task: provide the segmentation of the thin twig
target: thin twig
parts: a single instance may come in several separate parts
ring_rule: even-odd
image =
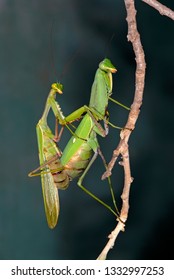
[[[125,223],[127,219],[129,207],[129,198],[130,188],[132,181],[130,170],[129,152],[128,149],[127,149],[123,155],[123,160],[121,164],[123,165],[124,169],[125,177],[123,191],[121,196],[122,200],[122,207],[120,217],[117,224],[115,228],[108,237],[109,239],[106,245],[98,257],[97,260],[105,260],[110,249],[113,248],[114,245],[117,237],[120,232],[120,231],[124,231],[125,225]]]
[[[119,221],[116,227],[115,228],[108,237],[109,239],[106,245],[98,257],[97,260],[105,260],[107,257],[107,255],[110,249],[114,247],[115,241],[117,237],[120,232],[120,231],[124,231],[124,225],[123,223]]]
[[[122,207],[121,211],[120,218],[117,225],[114,230],[109,236],[109,240],[101,253],[97,259],[101,260],[106,259],[107,255],[109,251],[114,245],[116,239],[120,231],[124,231],[125,223],[127,219],[128,215],[129,207],[129,198],[130,188],[132,181],[130,166],[129,154],[128,141],[131,134],[134,128],[139,115],[140,109],[142,102],[144,88],[145,74],[145,70],[146,66],[144,57],[144,53],[139,34],[137,30],[136,17],[136,12],[134,2],[134,0],[124,0],[126,8],[127,13],[128,33],[128,41],[131,41],[135,55],[136,64],[135,83],[135,93],[134,98],[125,128],[121,131],[120,136],[120,141],[116,149],[114,150],[112,158],[108,166],[108,170],[102,175],[102,180],[111,175],[111,172],[119,155],[123,156],[122,157],[122,162],[120,163],[124,169],[124,184],[123,191],[121,196],[122,200]]]
[[[174,11],[162,4],[155,0],[141,0],[146,3],[155,9],[162,15],[164,15],[172,19],[173,21],[174,19]]]

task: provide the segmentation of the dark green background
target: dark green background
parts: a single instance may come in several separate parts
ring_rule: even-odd
[[[35,126],[41,115],[51,83],[60,79],[64,86],[64,93],[59,100],[65,116],[84,104],[88,104],[90,90],[98,64],[106,55],[110,58],[119,71],[114,76],[113,97],[128,105],[132,102],[134,91],[135,62],[131,44],[127,42],[127,32],[126,13],[123,1],[111,0],[92,0],[86,1],[74,0],[26,1],[0,0],[0,83],[1,87],[0,118],[1,122],[0,153],[1,157],[0,210],[0,259],[95,259],[107,241],[107,235],[115,227],[114,217],[105,209],[90,198],[77,187],[75,179],[67,191],[60,191],[61,209],[59,223],[55,230],[50,230],[47,226],[44,212],[40,178],[28,178],[27,173],[38,166],[38,152],[35,131]],[[120,234],[114,249],[109,253],[109,259],[173,259],[174,161],[174,131],[173,127],[174,75],[173,67],[174,63],[174,21],[164,17],[141,1],[136,1],[138,12],[137,16],[138,26],[146,55],[147,71],[143,107],[135,130],[130,139],[131,168],[134,179],[131,190],[130,201],[131,206],[125,233]],[[104,170],[99,158],[85,179],[85,186],[109,203],[109,194],[106,181],[101,182],[100,177]],[[104,154],[108,162],[119,138],[119,131],[111,129],[107,139],[99,139]],[[110,120],[121,127],[125,124],[127,112],[113,104],[109,104]],[[122,166],[117,165],[113,173],[112,180],[119,204],[123,178]],[[66,132],[61,142],[62,149],[66,143],[70,134]],[[167,4],[174,9],[173,1],[162,1]],[[71,63],[71,58],[78,49],[79,52]],[[116,33],[114,39],[110,42],[112,33]],[[51,25],[54,30],[51,37]]]

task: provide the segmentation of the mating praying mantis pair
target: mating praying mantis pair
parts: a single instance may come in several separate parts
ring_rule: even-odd
[[[84,178],[99,153],[106,168],[107,168],[106,162],[98,144],[97,135],[104,137],[108,134],[108,125],[121,129],[109,122],[107,109],[109,100],[114,102],[129,110],[129,108],[111,98],[113,83],[112,74],[116,72],[116,69],[109,59],[105,58],[99,65],[99,67],[96,72],[94,81],[92,87],[89,105],[81,107],[66,117],[63,114],[60,106],[56,99],[57,94],[61,95],[63,91],[63,85],[59,83],[52,84],[51,89],[48,96],[43,114],[36,127],[39,153],[40,167],[29,173],[29,177],[41,175],[42,188],[45,210],[48,226],[53,229],[57,224],[60,208],[58,190],[67,188],[71,180],[77,177],[79,177],[77,185],[96,200],[110,210],[115,216],[119,215],[111,185],[110,178],[108,178],[110,189],[115,210],[97,197],[82,185]],[[70,139],[63,152],[63,154],[56,142],[60,140],[64,127],[68,128],[73,135]],[[47,123],[47,119],[51,108],[56,119],[56,123],[62,126],[59,135],[57,131],[53,134]],[[70,124],[78,119],[81,119],[80,123],[74,132],[70,129],[69,124]],[[100,122],[100,121],[104,121],[104,129]]]

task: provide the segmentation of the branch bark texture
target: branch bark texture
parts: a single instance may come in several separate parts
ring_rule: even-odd
[[[172,19],[173,21],[174,19],[174,11],[164,5],[159,2],[155,0],[141,0],[146,3],[155,9],[162,15],[166,16]]]

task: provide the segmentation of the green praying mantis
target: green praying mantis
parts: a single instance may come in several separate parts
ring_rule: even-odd
[[[80,188],[90,195],[100,203],[110,210],[117,217],[118,213],[113,192],[111,188],[110,178],[108,178],[112,197],[116,212],[108,205],[102,201],[88,190],[82,185],[84,178],[99,153],[106,168],[106,163],[99,146],[97,138],[97,135],[104,137],[108,134],[108,125],[118,128],[109,122],[107,110],[109,99],[129,110],[129,108],[111,98],[113,83],[112,78],[112,74],[116,72],[116,69],[109,59],[105,58],[99,65],[99,67],[96,72],[95,78],[92,86],[89,106],[84,105],[66,117],[63,114],[60,106],[56,99],[56,94],[62,94],[63,90],[63,85],[59,83],[52,84],[51,89],[48,96],[43,114],[36,127],[39,153],[40,167],[29,173],[30,177],[39,175],[41,176],[42,188],[45,210],[48,226],[53,229],[57,223],[60,209],[58,189],[66,189],[72,179],[79,177],[77,184]],[[53,134],[47,123],[48,114],[51,108],[57,121],[62,127],[60,133]],[[65,125],[71,132],[73,134],[63,152],[63,153],[55,142],[60,140]],[[69,124],[78,119],[82,119],[74,133],[70,128]],[[104,129],[100,123],[99,123],[102,119],[104,122]],[[41,173],[36,173],[39,169]]]

